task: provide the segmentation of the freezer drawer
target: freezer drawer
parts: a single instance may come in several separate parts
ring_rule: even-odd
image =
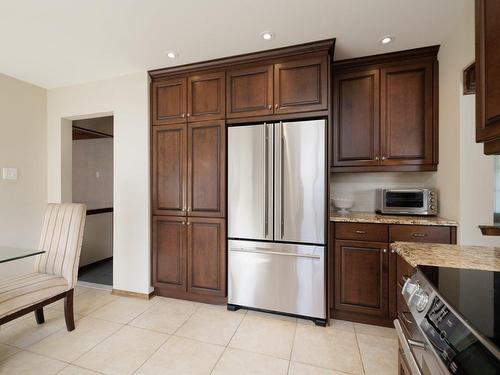
[[[325,319],[325,248],[321,246],[298,245],[229,240],[228,263],[229,268],[228,283],[228,303],[230,304],[274,311],[311,317]]]

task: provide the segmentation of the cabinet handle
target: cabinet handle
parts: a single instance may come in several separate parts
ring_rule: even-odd
[[[376,156],[375,159],[377,162],[379,160],[379,156]]]
[[[190,117],[190,113],[187,113],[187,117]]]
[[[391,249],[391,253],[394,254],[395,252],[395,250],[393,249]]]
[[[422,238],[420,237],[425,237],[428,235],[424,233],[413,233],[412,236],[415,237]]]
[[[190,212],[191,210],[190,206],[189,208],[188,206],[187,211]]]
[[[188,221],[187,224],[188,226],[191,225],[191,222]]]
[[[181,116],[182,116],[183,119],[185,116],[185,114],[183,112]]]
[[[275,109],[278,109],[278,104],[275,104]]]
[[[385,253],[387,252],[387,249],[384,249],[382,250],[384,254]]]
[[[271,103],[268,107],[269,110],[272,110],[272,106]]]
[[[184,221],[183,220],[182,225],[185,225],[187,223]]]
[[[385,160],[388,159],[384,156],[383,155],[381,159],[383,160]]]
[[[366,234],[366,231],[360,230],[355,230],[355,233],[358,234]]]

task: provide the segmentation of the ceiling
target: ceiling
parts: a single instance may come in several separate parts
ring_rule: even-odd
[[[470,0],[188,0],[0,0],[0,72],[46,88],[51,88],[98,80],[147,70],[285,46],[334,37],[338,38],[335,59],[341,59],[442,43],[460,26],[459,21],[463,15],[465,3]],[[272,41],[265,41],[258,36],[264,30],[272,30],[277,35]],[[390,34],[396,38],[390,45],[383,46],[378,42],[381,37]],[[178,52],[178,58],[172,61],[164,54],[168,49]]]

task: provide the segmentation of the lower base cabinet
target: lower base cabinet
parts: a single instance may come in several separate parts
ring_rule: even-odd
[[[210,303],[226,303],[226,237],[225,219],[189,217],[154,216],[153,221],[152,257],[153,263],[152,276],[156,294],[168,297],[186,299]]]
[[[449,244],[456,243],[456,228],[445,226],[433,226],[369,223],[331,223],[330,232],[329,258],[334,260],[330,264],[330,274],[334,274],[330,281],[330,302],[331,316],[335,319],[339,319],[385,326],[393,326],[393,321],[397,316],[406,330],[411,331],[414,327],[411,316],[407,310],[406,305],[400,294],[405,279],[413,273],[413,268],[394,252],[390,248],[390,243],[400,241],[443,243]]]

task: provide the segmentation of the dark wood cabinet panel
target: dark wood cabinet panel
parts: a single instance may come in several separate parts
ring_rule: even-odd
[[[185,290],[186,286],[186,219],[177,217],[153,217],[152,245],[153,283],[154,287],[159,287],[171,290]]]
[[[275,64],[274,69],[274,113],[281,114],[300,112],[324,110],[328,108],[328,60],[326,56],[317,57]]]
[[[362,165],[370,166],[379,164],[379,140],[380,134],[379,119],[380,98],[379,79],[379,69],[369,69],[352,72],[334,74],[334,117],[333,121],[334,127],[333,166],[358,166]]]
[[[186,78],[177,78],[164,81],[153,82],[151,86],[152,90],[152,125],[160,125],[184,122],[186,121],[187,105],[187,82]]]
[[[189,123],[188,148],[188,215],[193,216],[206,216],[225,217],[225,211],[225,125],[224,121]]]
[[[193,122],[198,121],[217,119],[223,119],[225,116],[225,72],[213,73],[188,77],[188,120]]]
[[[496,138],[500,138],[500,32],[500,2],[497,0],[475,0],[476,36],[476,142],[485,142]]]
[[[432,164],[433,160],[433,91],[432,62],[413,64],[381,69],[381,123],[381,161],[382,165],[421,164]]]
[[[188,292],[192,292],[225,297],[226,290],[225,283],[226,254],[225,223],[225,219],[193,218],[189,218],[188,225]]]
[[[354,242],[337,240],[335,247],[335,310],[354,312],[383,317],[388,316],[388,256],[387,249],[388,245],[384,243],[366,242]]]
[[[187,159],[187,124],[172,124],[174,125],[157,126],[153,127],[152,134],[152,210],[154,215],[185,215],[186,199]]]
[[[252,116],[260,116],[273,114],[273,65],[267,65],[231,71],[227,72],[226,83],[226,106],[227,118],[236,118]]]
[[[368,223],[337,223],[335,226],[335,234],[337,239],[357,241],[362,241],[381,242],[388,243],[388,224]]]

